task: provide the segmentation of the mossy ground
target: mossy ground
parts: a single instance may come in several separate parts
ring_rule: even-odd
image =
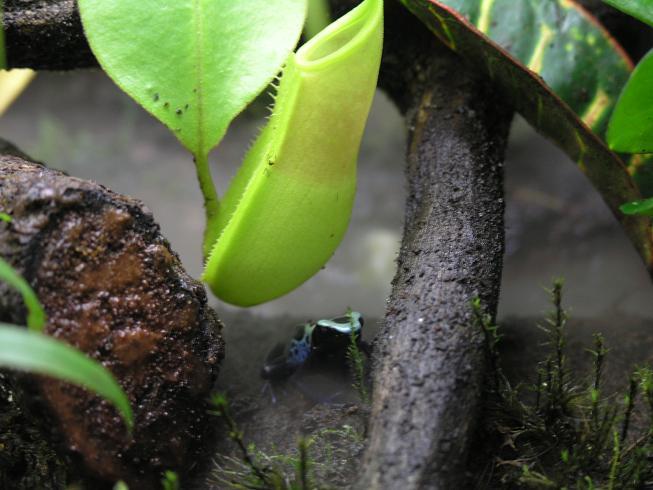
[[[588,374],[581,374],[571,369],[568,354],[567,314],[562,306],[562,283],[556,280],[550,292],[553,308],[540,328],[545,332],[544,357],[532,370],[529,381],[513,384],[504,373],[500,350],[502,331],[481,311],[478,302],[474,306],[476,322],[485,334],[489,370],[485,400],[477,442],[471,463],[474,468],[474,488],[504,488],[631,489],[650,488],[653,483],[653,371],[647,366],[634,367],[629,375],[623,377],[621,392],[612,393],[604,387],[610,354],[602,335],[595,332],[592,345],[586,346],[585,351],[591,362]]]
[[[229,409],[234,425],[230,426],[222,415],[213,418],[220,427],[218,443],[214,450],[214,465],[202,474],[204,481],[196,485],[203,489],[255,488],[266,489],[344,489],[349,487],[358,474],[364,444],[369,408],[360,399],[360,392],[352,386],[358,378],[352,376],[347,359],[343,359],[341,365],[329,364],[309,367],[294,374],[291,379],[274,387],[274,402],[270,391],[262,389],[265,384],[259,373],[268,352],[278,341],[287,341],[293,334],[296,326],[307,319],[284,317],[266,320],[266,329],[261,329],[261,319],[242,313],[225,317],[227,342],[229,349],[218,384],[218,390],[229,398]],[[275,485],[261,481],[244,457],[243,446],[247,451],[258,468],[268,468],[277,480]],[[299,467],[302,460],[301,445],[305,444],[307,485],[302,488]],[[375,320],[367,317],[363,337],[368,340],[373,337]],[[359,368],[361,362],[367,365],[367,358],[357,356]],[[232,436],[235,431],[242,440],[242,444]],[[248,353],[241,357],[237,353]]]

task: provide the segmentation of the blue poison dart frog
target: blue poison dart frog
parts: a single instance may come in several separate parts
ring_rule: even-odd
[[[345,315],[330,319],[323,319],[316,322],[310,321],[297,327],[295,334],[288,344],[279,343],[268,354],[261,372],[261,377],[271,382],[286,380],[301,367],[318,359],[335,358],[340,358],[344,361],[348,347],[351,342],[351,335],[355,334],[359,349],[369,356],[370,352],[369,345],[361,339],[362,327],[365,321],[359,312],[351,311]]]

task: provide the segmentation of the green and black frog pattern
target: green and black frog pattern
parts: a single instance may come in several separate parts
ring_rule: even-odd
[[[310,321],[298,326],[292,338],[286,343],[279,343],[268,354],[261,370],[261,377],[267,381],[274,382],[286,380],[300,368],[311,362],[334,357],[345,359],[347,350],[351,343],[351,336],[355,335],[359,349],[369,355],[370,348],[368,344],[362,340],[362,328],[364,324],[364,320],[360,312],[351,311],[339,317],[318,320],[317,322]]]

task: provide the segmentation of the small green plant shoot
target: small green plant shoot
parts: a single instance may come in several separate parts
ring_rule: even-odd
[[[547,354],[535,370],[532,384],[511,385],[501,366],[499,329],[482,309],[480,301],[475,300],[472,305],[475,321],[484,333],[490,374],[486,388],[486,399],[482,433],[479,437],[487,446],[482,452],[488,456],[488,464],[475,488],[578,489],[617,489],[630,490],[649,488],[653,474],[650,456],[653,448],[653,373],[649,367],[638,368],[632,373],[622,396],[606,395],[604,387],[608,352],[602,334],[594,334],[594,347],[587,350],[592,362],[592,374],[588,380],[579,381],[567,358],[567,315],[562,306],[562,280],[556,280],[550,292],[553,308],[542,327],[548,339],[544,345]]]
[[[337,488],[327,483],[339,474],[358,469],[356,462],[351,460],[351,456],[342,446],[356,446],[361,452],[364,446],[364,435],[351,426],[343,425],[337,428],[323,428],[313,434],[299,437],[296,448],[289,453],[281,453],[273,447],[272,452],[264,451],[251,442],[246,443],[242,429],[238,425],[231,412],[227,398],[222,394],[216,394],[211,401],[214,410],[209,412],[223,419],[228,429],[228,436],[237,448],[237,456],[221,455],[216,460],[211,481],[218,488],[262,490],[329,490]]]

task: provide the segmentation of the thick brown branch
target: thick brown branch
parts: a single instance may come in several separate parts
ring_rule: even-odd
[[[202,286],[187,275],[150,214],[140,202],[114,193],[99,185],[71,177],[4,151],[0,155],[0,210],[12,216],[12,222],[0,224],[0,256],[9,261],[31,284],[45,308],[48,318],[46,332],[77,347],[109,368],[119,380],[130,400],[135,413],[135,431],[129,436],[113,406],[82,389],[46,378],[38,378],[29,383],[41,399],[40,404],[53,419],[53,432],[65,435],[63,443],[82,462],[87,472],[112,482],[123,479],[133,488],[158,488],[161,471],[168,469],[182,470],[190,464],[209,430],[205,404],[215,379],[224,347],[220,332],[220,322],[208,306]],[[20,297],[0,283],[0,321],[24,324],[24,309]]]
[[[503,217],[502,161],[512,112],[457,57],[428,39],[411,35],[410,44],[404,35],[399,46],[388,44],[384,67],[393,66],[383,82],[407,114],[409,133],[407,172],[409,192],[403,241],[385,323],[379,335],[369,446],[364,461],[364,474],[357,487],[363,489],[409,489],[460,488],[468,448],[473,432],[480,396],[484,362],[480,336],[471,319],[470,300],[480,295],[488,312],[495,313],[498,299],[504,239]],[[389,28],[388,42],[392,42],[394,36]]]
[[[4,0],[4,23],[7,60],[8,66],[12,68],[32,68],[38,70],[65,70],[98,66],[84,35],[75,0]]]

